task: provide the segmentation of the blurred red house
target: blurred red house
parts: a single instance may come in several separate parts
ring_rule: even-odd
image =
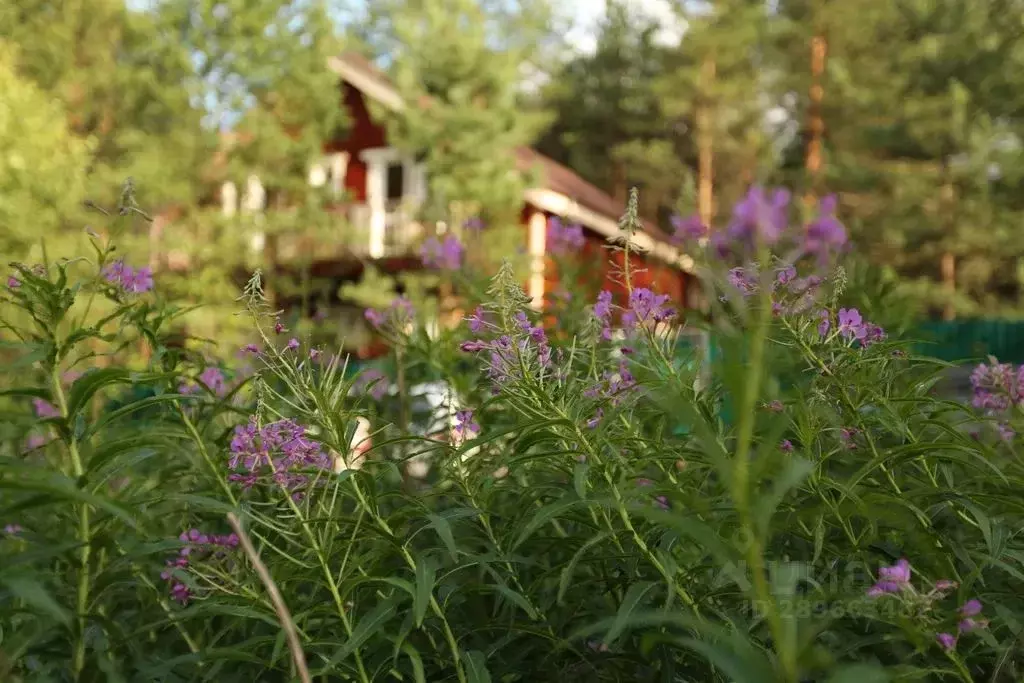
[[[385,73],[359,54],[346,53],[329,60],[328,66],[339,76],[342,100],[351,121],[347,137],[325,143],[323,157],[312,166],[310,183],[329,187],[348,198],[332,209],[342,215],[348,228],[338,241],[347,258],[322,258],[314,266],[314,275],[341,280],[356,279],[367,261],[388,273],[420,267],[417,251],[428,231],[416,219],[416,208],[426,197],[428,183],[423,166],[410,155],[389,144],[385,122],[374,117],[369,103],[376,103],[387,113],[398,112],[407,106]],[[583,227],[586,242],[579,257],[600,274],[607,289],[622,290],[613,273],[621,267],[621,253],[604,250],[607,238],[620,236],[618,222],[626,207],[566,167],[527,147],[517,150],[517,165],[522,172],[534,171],[540,183],[524,192],[522,214],[524,246],[532,259],[531,274],[526,289],[538,309],[559,284],[546,250],[547,220],[554,215]],[[642,231],[635,236],[634,244],[642,253],[633,254],[634,287],[649,287],[669,296],[680,307],[687,306],[692,260],[676,248],[665,233],[650,221],[642,221]],[[233,213],[238,205],[238,189],[229,182],[221,193],[226,209]],[[246,197],[253,194],[252,188],[246,188]]]

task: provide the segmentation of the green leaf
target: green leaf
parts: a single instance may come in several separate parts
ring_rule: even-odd
[[[440,516],[435,514],[429,514],[428,518],[441,539],[447,548],[453,562],[458,562],[458,553],[451,527],[447,520]]]
[[[562,570],[560,578],[557,600],[559,604],[563,603],[565,593],[572,579],[575,572],[575,568],[579,561],[587,550],[608,537],[608,532],[601,532],[589,540],[578,549],[570,560]]]
[[[585,462],[577,463],[574,467],[574,486],[577,496],[582,500],[586,499],[587,479],[589,469],[589,465]]]
[[[59,605],[42,584],[31,578],[23,576],[0,577],[0,582],[10,590],[15,596],[31,606],[50,616],[65,625],[69,625],[71,621],[71,616],[64,608]]]
[[[467,677],[467,683],[491,683],[491,677],[486,665],[486,656],[481,652],[477,650],[474,650],[463,653],[462,659]]]
[[[755,505],[755,518],[763,533],[768,526],[778,507],[789,492],[798,487],[814,468],[813,464],[808,460],[796,456],[792,456],[786,459],[784,468],[773,479],[770,489],[766,494],[762,494]]]
[[[404,643],[401,649],[408,657],[413,669],[413,674],[415,683],[426,683],[425,671],[421,657],[416,649],[408,643]]]
[[[29,477],[16,480],[0,479],[0,489],[14,490],[20,492],[31,492],[48,494],[54,497],[86,504],[109,513],[123,521],[134,529],[139,530],[134,513],[106,498],[77,488],[71,480],[61,475],[53,475],[44,479],[38,479]]]
[[[350,656],[364,643],[371,637],[375,635],[392,616],[396,612],[397,606],[403,599],[399,593],[377,603],[370,612],[363,616],[355,626],[351,636],[344,645],[330,660],[331,664],[336,663]]]
[[[609,630],[604,638],[604,643],[610,645],[621,635],[629,623],[631,617],[645,598],[658,584],[651,582],[639,582],[630,585]]]
[[[835,672],[828,678],[826,683],[888,683],[891,679],[890,675],[886,673],[882,667],[870,664],[854,664],[846,666]]]
[[[413,607],[416,627],[422,626],[429,604],[436,577],[436,571],[433,565],[421,557],[417,562],[416,569],[415,591]]]
[[[68,419],[69,423],[87,404],[92,397],[102,388],[109,385],[121,383],[131,383],[130,374],[126,369],[113,367],[105,368],[88,372],[74,382],[71,387],[68,397]]]
[[[581,503],[580,499],[574,498],[564,498],[539,509],[525,526],[516,540],[509,549],[509,553],[513,551],[538,529],[555,517],[564,512]]]

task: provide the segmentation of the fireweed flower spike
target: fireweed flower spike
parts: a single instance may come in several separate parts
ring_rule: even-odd
[[[847,245],[847,235],[845,229],[835,216],[837,205],[837,199],[833,194],[820,199],[818,206],[818,215],[806,228],[804,239],[803,250],[806,254],[816,256],[821,261],[826,260],[829,255],[840,252]]]
[[[679,216],[673,216],[670,221],[674,231],[672,238],[675,242],[692,242],[707,237],[709,230],[697,215],[692,215],[686,219]]]
[[[574,224],[564,225],[561,219],[557,217],[552,217],[548,220],[546,237],[549,251],[557,255],[564,255],[578,251],[584,247],[585,240],[582,227]]]
[[[110,264],[103,271],[104,278],[109,282],[114,284],[127,293],[144,293],[150,291],[153,286],[152,270],[146,266],[135,271],[121,259]]]
[[[456,412],[455,418],[456,424],[454,429],[456,434],[461,437],[466,437],[468,432],[475,434],[480,432],[480,427],[474,418],[474,414],[472,410],[461,410]]]
[[[601,324],[601,337],[606,341],[610,341],[612,337],[610,324],[612,312],[612,293],[607,290],[603,290],[598,295],[597,300],[593,308],[593,315]]]
[[[735,205],[732,221],[728,229],[729,237],[746,248],[753,249],[756,244],[772,245],[778,242],[788,226],[787,214],[790,200],[790,192],[780,189],[772,191],[769,196],[763,188],[754,186],[750,189],[745,197]]]
[[[878,574],[878,580],[868,591],[869,597],[876,597],[888,593],[897,593],[910,587],[911,567],[908,560],[900,559],[895,565],[887,567],[880,567]]]
[[[443,240],[439,240],[435,237],[430,237],[424,242],[420,253],[422,261],[425,267],[441,270],[457,270],[462,266],[464,248],[454,235],[448,234]]]

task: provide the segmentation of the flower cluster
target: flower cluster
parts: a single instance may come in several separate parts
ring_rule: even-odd
[[[214,394],[218,396],[222,396],[226,393],[228,388],[226,379],[222,371],[218,368],[213,366],[209,366],[198,376],[198,381],[192,380],[185,380],[179,387],[179,393],[188,395],[198,393],[205,387]]]
[[[2,531],[4,536],[13,537],[19,536],[23,529],[19,524],[11,523],[4,526]]]
[[[153,286],[152,270],[148,267],[143,267],[136,270],[126,264],[121,259],[112,263],[105,268],[103,274],[105,279],[121,288],[125,293],[142,293],[150,291]]]
[[[709,233],[709,229],[697,215],[693,215],[685,219],[679,216],[673,216],[670,220],[673,230],[672,240],[677,243],[691,242],[699,240],[706,237]]]
[[[856,308],[850,309],[839,309],[835,323],[835,333],[847,341],[858,341],[862,347],[885,339],[885,331],[880,327],[865,320]],[[831,314],[826,310],[822,310],[819,314],[820,318],[818,328],[819,336],[826,339],[832,329],[832,322]]]
[[[488,352],[489,358],[487,373],[493,382],[496,390],[510,381],[524,378],[524,372],[536,368],[543,370],[551,366],[552,351],[545,332],[543,328],[532,323],[525,312],[519,310],[513,318],[514,332],[501,334],[492,340],[478,339],[464,342],[459,346],[463,352]],[[498,326],[485,320],[485,314],[480,308],[469,319],[470,328],[482,332],[489,331],[502,332]]]
[[[455,419],[456,423],[454,431],[457,436],[464,438],[468,436],[467,432],[475,434],[480,432],[480,426],[475,420],[473,410],[460,410],[456,412]]]
[[[566,225],[559,217],[550,217],[547,223],[547,231],[546,235],[547,249],[552,253],[558,255],[564,255],[576,252],[583,248],[585,241],[582,226],[575,224]]]
[[[958,584],[950,580],[938,580],[931,590],[925,593],[917,593],[911,582],[912,569],[908,559],[902,558],[895,565],[879,568],[877,582],[866,592],[869,597],[876,598],[886,595],[904,596],[929,604],[945,597],[947,593],[956,588]],[[954,649],[961,635],[987,626],[989,621],[977,618],[984,608],[978,599],[970,599],[958,608],[955,615],[957,623],[955,635],[947,631],[937,632],[935,636],[938,643],[946,650]]]
[[[1024,404],[1024,366],[1015,369],[1013,365],[1006,363],[998,363],[993,359],[990,363],[978,365],[969,377],[973,392],[972,405],[990,415],[1007,411],[1011,406]]]
[[[201,556],[205,559],[220,559],[226,557],[229,551],[238,547],[239,537],[234,533],[222,536],[218,535],[208,535],[195,528],[181,534],[178,538],[184,545],[179,552],[178,556],[166,563],[167,567],[161,574],[162,579],[170,583],[170,594],[173,599],[183,604],[188,603],[192,596],[191,589],[175,575],[175,571],[183,571],[188,569],[191,561]]]
[[[240,484],[243,488],[248,489],[260,483],[271,482],[295,496],[299,496],[310,479],[308,472],[312,470],[330,471],[332,462],[319,443],[308,438],[304,427],[288,419],[278,421],[259,427],[254,417],[248,424],[236,427],[230,446],[231,455],[228,465],[232,471],[229,480]]]
[[[637,387],[637,383],[629,368],[625,358],[620,358],[618,367],[614,370],[606,371],[599,382],[585,390],[584,394],[587,398],[607,400],[613,405],[618,405],[628,396],[630,391]]]
[[[631,291],[628,300],[628,307],[622,315],[622,325],[628,331],[632,331],[640,327],[665,322],[676,315],[675,309],[666,305],[669,300],[669,295],[656,295],[648,288],[636,288]]]
[[[390,323],[395,330],[404,330],[413,320],[415,316],[415,310],[410,300],[404,295],[393,299],[387,310],[381,311],[370,308],[366,309],[364,313],[365,318],[374,328],[381,329]]]
[[[658,495],[655,499],[656,506],[663,510],[667,510],[670,508],[667,497],[663,495]],[[655,484],[652,480],[644,478],[639,478],[636,482],[639,487],[645,488],[653,486]]]
[[[423,263],[426,267],[441,270],[458,270],[462,264],[464,249],[462,245],[454,235],[450,234],[440,241],[435,237],[428,238],[422,246],[420,254]]]

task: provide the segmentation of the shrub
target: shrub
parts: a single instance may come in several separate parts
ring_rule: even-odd
[[[1021,399],[1017,370],[990,365],[976,372],[977,408],[946,400],[933,392],[945,364],[914,356],[854,309],[836,308],[845,278],[837,263],[846,235],[826,204],[809,226],[789,225],[786,194],[754,191],[737,206],[729,228],[711,233],[696,221],[679,222],[708,297],[716,354],[698,369],[677,354],[682,316],[658,293],[636,286],[625,239],[624,300],[604,291],[584,310],[578,297],[562,297],[538,319],[510,269],[499,270],[460,328],[428,335],[407,300],[368,315],[395,352],[394,375],[349,376],[344,360],[293,335],[270,314],[257,273],[240,299],[253,322],[254,341],[241,352],[255,364],[250,374],[229,371],[194,352],[169,348],[162,330],[179,313],[148,293],[145,274],[109,263],[112,248],[96,239],[95,275],[69,284],[65,265],[14,268],[4,300],[28,314],[33,324],[4,332],[26,369],[4,393],[16,432],[0,460],[4,561],[0,574],[0,665],[4,680],[137,680],[678,681],[1019,680],[1021,462],[1012,428]],[[69,313],[81,293],[115,301],[116,312],[94,323]],[[131,372],[118,364],[125,350],[141,341],[150,349],[147,368]],[[64,373],[106,358],[116,362],[69,379]],[[416,387],[434,381],[441,394],[417,398]]]

